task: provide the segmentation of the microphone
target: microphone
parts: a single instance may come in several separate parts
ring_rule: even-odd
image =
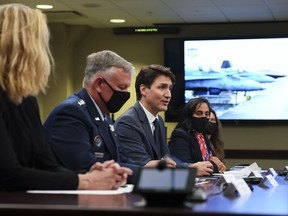
[[[166,160],[160,160],[157,165],[156,168],[159,170],[165,170],[163,169],[167,168],[167,164]]]

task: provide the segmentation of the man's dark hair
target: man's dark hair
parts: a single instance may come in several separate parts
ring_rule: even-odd
[[[158,65],[152,64],[154,65],[146,66],[142,67],[136,78],[135,87],[136,92],[137,100],[140,100],[142,96],[140,91],[140,87],[142,84],[149,88],[150,88],[153,82],[154,82],[157,77],[163,75],[170,78],[172,82],[173,86],[175,83],[175,76],[169,68],[159,65]]]

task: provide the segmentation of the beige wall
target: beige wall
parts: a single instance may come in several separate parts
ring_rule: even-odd
[[[69,26],[62,24],[50,24],[52,38],[51,45],[56,62],[55,74],[50,82],[50,87],[45,95],[41,95],[38,97],[40,106],[42,119],[44,121],[51,110],[71,93],[77,91],[81,88],[87,54],[101,50],[108,49],[114,51],[134,64],[137,73],[141,66],[154,63],[163,64],[164,59],[163,52],[163,39],[169,37],[197,37],[213,35],[217,36],[250,35],[265,33],[270,35],[285,34],[288,36],[288,23],[276,23],[274,24],[247,24],[206,25],[182,26],[180,34],[174,35],[114,35],[112,29],[93,29],[86,26]],[[222,132],[226,149],[255,149],[268,150],[273,149],[288,150],[288,126],[245,126],[232,126],[224,126]],[[258,160],[257,163],[264,168],[275,167],[273,168],[281,169],[288,164],[288,160]],[[119,112],[115,114],[115,119],[124,111],[135,103],[136,97],[134,90],[134,80],[131,87],[132,96],[129,100]],[[243,163],[251,163],[256,160],[226,160],[228,167]],[[175,123],[166,123],[169,138],[172,130],[174,129]]]

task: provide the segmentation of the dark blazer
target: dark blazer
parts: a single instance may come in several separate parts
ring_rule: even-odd
[[[12,103],[7,97],[6,93],[0,90],[0,191],[5,190],[19,190],[23,191],[30,190],[73,190],[77,189],[78,183],[78,177],[76,172],[69,171],[58,165],[47,141],[43,130],[36,98],[32,97],[25,97],[21,103],[19,104]]]
[[[81,89],[78,93],[75,93],[70,96],[54,109],[50,114],[44,124],[44,128],[46,132],[53,151],[59,163],[65,167],[75,170],[88,170],[96,162],[102,162],[113,159],[122,165],[134,168],[125,163],[125,158],[120,155],[120,150],[118,144],[116,143],[113,123],[110,117],[107,118],[108,125],[102,120],[98,111],[96,108],[94,103],[85,89]]]
[[[167,146],[165,127],[163,119],[159,115],[159,126],[160,130],[158,135],[160,140],[160,146],[156,146],[149,122],[144,111],[139,102],[136,102],[134,106],[130,108],[117,119],[115,123],[115,127],[117,135],[117,139],[120,146],[122,150],[126,157],[128,157],[140,165],[143,166],[151,160],[158,160],[169,153],[168,144]]]
[[[172,132],[169,144],[169,147],[171,155],[175,156],[184,162],[189,163],[195,163],[201,161],[203,161],[203,159],[198,141],[197,141],[195,133],[189,133],[183,129],[179,128],[177,128]],[[210,145],[209,138],[203,134],[207,148],[207,150],[214,155],[215,155]],[[213,172],[219,172],[216,164],[212,161],[210,161],[213,165]]]

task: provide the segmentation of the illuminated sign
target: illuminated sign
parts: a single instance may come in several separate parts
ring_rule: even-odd
[[[133,30],[137,33],[145,33],[150,32],[148,33],[154,32],[158,32],[158,28],[136,28]]]
[[[176,34],[180,32],[180,28],[178,27],[116,27],[118,28],[114,28],[114,34],[118,35],[125,34]]]

